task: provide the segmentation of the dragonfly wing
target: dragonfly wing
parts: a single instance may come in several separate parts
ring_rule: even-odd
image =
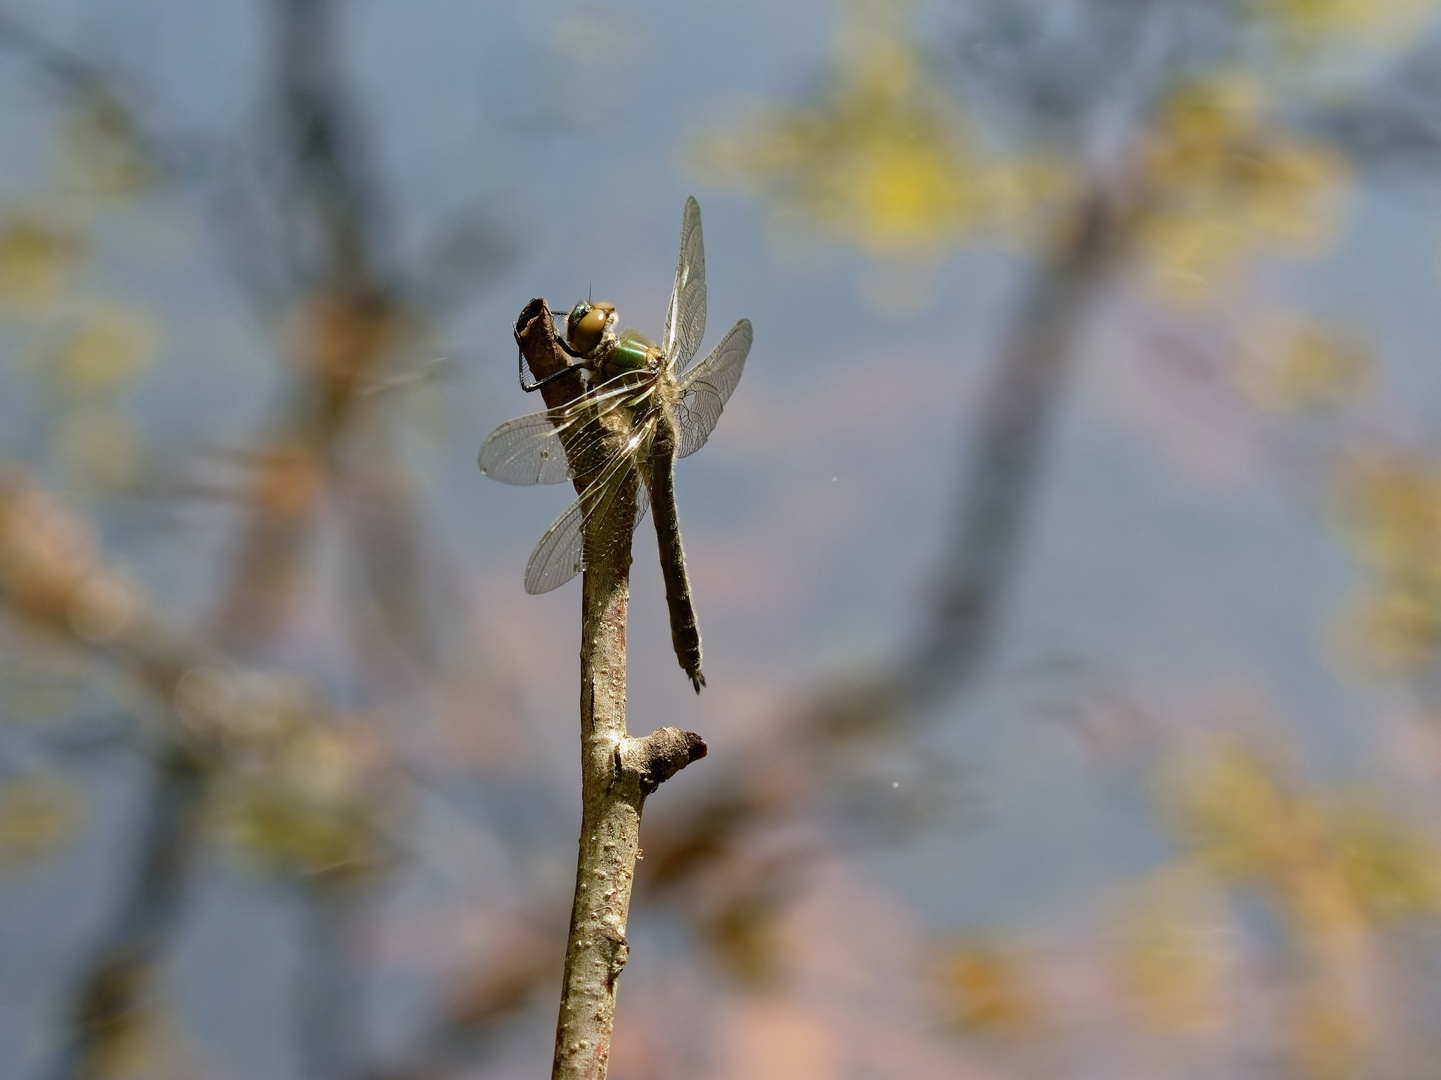
[[[741,319],[728,333],[708,356],[683,377],[680,402],[677,409],[679,433],[677,457],[685,457],[702,447],[715,427],[724,406],[740,379],[753,337],[752,325],[748,319]]]
[[[634,490],[635,506],[632,518],[628,523],[615,522],[601,531],[608,545],[627,541],[644,517],[649,505],[649,493],[637,473],[635,448],[647,440],[633,435],[626,443],[626,447],[607,464],[600,474],[556,520],[538,542],[527,565],[524,582],[526,591],[532,594],[546,593],[562,585],[584,569],[584,541],[587,524],[593,520],[611,518],[628,501],[617,498],[629,486]]]
[[[497,427],[487,438],[480,449],[478,461],[481,473],[489,477],[511,485],[557,484],[603,465],[607,430],[597,420],[625,402],[632,391],[613,380],[567,406],[516,418]]]
[[[485,440],[479,452],[479,468],[484,475],[508,484],[523,485],[560,483],[569,478],[570,471],[560,432],[550,413],[543,412],[517,418],[499,426]]]
[[[704,254],[700,210],[696,200],[692,196],[687,200],[683,213],[677,271],[666,319],[662,348],[676,370],[680,370],[694,357],[703,338],[706,318],[706,296]]]

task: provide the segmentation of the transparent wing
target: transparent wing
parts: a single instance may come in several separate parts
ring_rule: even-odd
[[[703,241],[699,206],[693,196],[687,200],[683,213],[680,247],[676,277],[667,312],[662,348],[676,370],[685,366],[696,353],[704,335],[706,316],[706,295]]]
[[[753,337],[752,325],[748,319],[741,319],[727,334],[705,359],[682,377],[680,402],[677,409],[679,433],[677,457],[685,457],[702,447],[715,427],[724,406],[740,379]]]
[[[526,591],[531,594],[546,593],[562,585],[584,569],[584,540],[587,523],[594,519],[604,519],[619,511],[624,501],[617,499],[636,470],[637,450],[643,448],[656,427],[652,418],[640,431],[636,432],[581,495],[561,514],[540,539],[527,564],[524,582]],[[649,492],[637,475],[634,485],[635,507],[632,520],[625,527],[619,523],[602,530],[610,546],[628,539],[644,518],[649,505]]]
[[[478,461],[481,473],[491,478],[512,485],[557,484],[601,466],[606,429],[594,422],[615,408],[635,399],[636,380],[622,376],[599,387],[591,393],[564,407],[519,417],[497,427],[487,438],[480,449]]]
[[[561,483],[570,477],[570,467],[558,429],[549,411],[516,418],[497,427],[482,444],[479,455],[479,468],[484,475],[508,484],[523,485]]]

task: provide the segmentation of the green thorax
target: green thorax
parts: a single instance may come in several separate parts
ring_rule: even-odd
[[[622,331],[601,358],[599,374],[603,382],[620,375],[631,373],[652,373],[659,370],[663,355],[659,348],[638,331],[629,328]]]

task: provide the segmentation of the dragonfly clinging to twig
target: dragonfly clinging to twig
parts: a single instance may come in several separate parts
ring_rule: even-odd
[[[674,488],[674,462],[704,446],[740,377],[752,340],[751,323],[741,318],[702,361],[691,366],[705,331],[706,311],[703,240],[698,203],[691,197],[684,208],[678,265],[660,346],[633,329],[616,330],[617,314],[612,304],[587,300],[575,304],[566,320],[566,342],[572,363],[544,379],[527,383],[523,366],[520,385],[528,391],[580,369],[589,383],[581,396],[564,406],[512,420],[494,430],[480,449],[479,462],[483,474],[509,484],[554,484],[579,477],[588,478],[578,497],[541,537],[526,567],[525,586],[530,594],[551,591],[584,569],[586,532],[596,521],[607,523],[601,534],[625,543],[653,503],[674,648],[697,693],[705,682],[701,666],[701,645],[680,535]],[[629,426],[622,439],[602,419],[620,409]],[[632,499],[617,496],[634,490],[633,519],[606,521],[614,513],[630,509]]]

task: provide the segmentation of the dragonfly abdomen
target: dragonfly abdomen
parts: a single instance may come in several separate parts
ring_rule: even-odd
[[[702,668],[701,640],[690,587],[680,531],[674,487],[674,465],[676,457],[676,434],[671,418],[662,411],[653,443],[647,477],[651,495],[674,649],[681,667],[691,679],[697,693],[705,683]]]

